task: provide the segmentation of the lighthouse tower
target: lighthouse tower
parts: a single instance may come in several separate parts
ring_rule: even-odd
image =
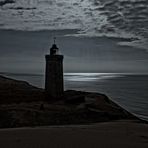
[[[45,82],[45,87],[46,97],[48,100],[48,96],[50,98],[61,98],[63,94],[64,90],[63,79],[63,55],[59,55],[58,52],[59,49],[58,48],[56,44],[55,45],[55,40],[54,38],[54,43],[50,49],[50,54],[49,54],[45,56],[46,61],[46,65]]]

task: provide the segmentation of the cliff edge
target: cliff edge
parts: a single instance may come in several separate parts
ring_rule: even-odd
[[[134,120],[139,122],[141,120],[136,117],[112,101],[104,94],[84,92],[71,90],[64,91],[64,96],[60,100],[51,102],[45,99],[44,90],[33,86],[28,83],[24,81],[20,81],[0,76],[0,128],[18,127],[31,126],[60,125],[73,124],[86,124],[99,122],[103,122],[117,120],[128,120],[126,119]]]

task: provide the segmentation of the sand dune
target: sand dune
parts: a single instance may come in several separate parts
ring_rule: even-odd
[[[137,123],[134,121],[128,120],[126,121],[110,122],[94,124],[94,125],[69,126],[65,126],[45,127],[27,128],[5,129],[1,129],[0,132],[0,147],[3,148],[17,148],[15,147],[24,148],[41,148],[39,147],[46,148],[81,148],[83,147],[88,148],[107,148],[112,147],[117,148],[115,147],[126,148],[147,148],[148,146],[148,125],[146,124]]]

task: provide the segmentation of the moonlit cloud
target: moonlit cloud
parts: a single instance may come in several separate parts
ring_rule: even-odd
[[[77,29],[80,31],[75,35],[96,36],[105,36],[125,38],[132,38],[133,41],[121,43],[120,45],[129,45],[147,49],[148,49],[147,41],[148,33],[148,0],[14,0],[14,3],[7,3],[0,7],[0,28],[3,29],[26,30],[53,30],[72,29]],[[1,1],[5,0],[0,0]]]

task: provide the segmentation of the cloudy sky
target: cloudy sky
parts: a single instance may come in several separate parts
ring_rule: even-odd
[[[66,72],[125,72],[148,73],[148,0],[0,0],[0,67],[0,71],[17,72],[40,72],[44,71],[44,56],[48,51],[50,45],[51,47],[53,36],[57,36],[57,41],[62,53],[65,55],[64,66]],[[51,31],[56,30],[58,31]]]

